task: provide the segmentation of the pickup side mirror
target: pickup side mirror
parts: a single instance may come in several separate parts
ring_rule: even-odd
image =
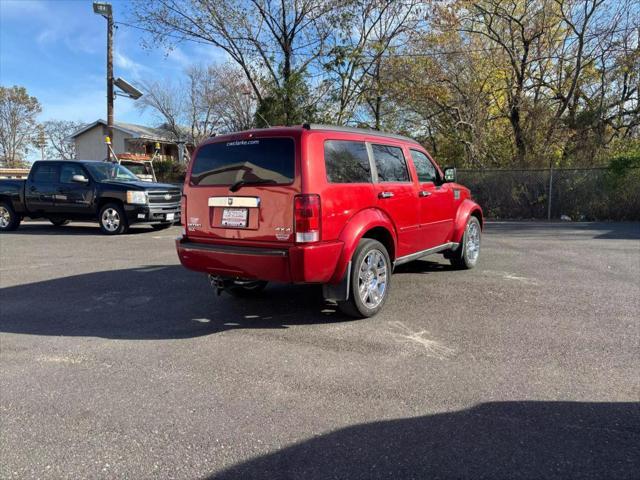
[[[72,181],[76,183],[80,183],[85,184],[89,182],[89,180],[83,175],[73,175],[72,177]]]
[[[445,167],[444,170],[444,182],[446,183],[455,182],[456,180],[456,168],[454,167]]]

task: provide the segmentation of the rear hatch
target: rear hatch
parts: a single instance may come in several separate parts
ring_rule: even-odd
[[[242,138],[217,139],[200,147],[193,159],[185,192],[187,198],[185,219],[187,234],[190,238],[200,238],[221,242],[248,243],[262,242],[289,244],[294,242],[294,218],[293,205],[295,195],[300,192],[299,165],[299,150],[296,140],[290,136],[275,136],[265,137],[247,136]]]

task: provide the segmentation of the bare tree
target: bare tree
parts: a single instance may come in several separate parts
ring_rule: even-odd
[[[53,159],[71,160],[76,158],[75,143],[70,137],[74,132],[78,130],[84,125],[83,122],[59,120],[44,121],[40,126],[40,130],[42,133],[43,147],[47,157]]]
[[[25,88],[17,86],[5,87],[0,86],[0,158],[7,167],[19,166],[24,160],[24,156],[33,142],[37,133],[36,124],[36,117],[41,111],[41,106],[35,97],[29,96]]]
[[[186,140],[197,144],[215,132],[226,132],[247,129],[252,126],[255,103],[250,87],[241,72],[231,65],[225,64],[206,67],[194,66],[187,70],[185,81],[178,83],[142,82],[141,87],[145,93],[136,106],[142,110],[150,109],[156,116],[160,124],[171,133],[175,140]]]
[[[419,6],[422,2],[415,0],[357,0],[344,5],[339,17],[340,27],[331,37],[331,46],[324,67],[334,86],[332,95],[336,103],[336,122],[340,124],[355,120],[354,111],[364,103],[368,105],[373,116],[373,126],[380,128],[381,96],[380,74],[383,57],[391,53],[406,33],[415,29],[419,23]]]
[[[462,16],[460,30],[465,33],[484,36],[490,42],[489,46],[494,51],[495,58],[499,59],[504,56],[509,67],[503,80],[505,84],[504,92],[507,98],[506,113],[512,128],[517,154],[516,158],[519,165],[524,165],[529,148],[524,125],[523,110],[528,90],[533,87],[530,81],[533,69],[542,49],[549,26],[547,19],[550,15],[551,1],[544,0],[520,2],[513,0],[483,0],[472,5],[468,14]]]
[[[217,0],[138,0],[134,5],[134,15],[139,25],[153,33],[155,38],[170,44],[179,39],[197,41],[210,44],[223,50],[242,70],[258,102],[263,103],[265,85],[282,92],[283,109],[288,123],[290,114],[294,109],[290,87],[293,81],[322,55],[324,43],[330,32],[329,14],[340,2],[336,0],[298,0],[286,1],[256,0],[230,0],[221,2]]]

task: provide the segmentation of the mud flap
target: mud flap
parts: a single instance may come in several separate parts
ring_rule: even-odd
[[[350,260],[348,264],[346,272],[340,283],[334,284],[323,284],[323,295],[325,300],[340,301],[345,301],[349,299],[350,290],[351,270],[352,265]]]

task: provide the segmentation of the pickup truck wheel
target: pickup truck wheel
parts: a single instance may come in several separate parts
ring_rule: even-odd
[[[457,268],[462,269],[471,269],[475,267],[479,257],[481,242],[481,228],[479,220],[474,216],[470,216],[467,222],[461,243],[458,248],[453,252],[449,258],[452,265]]]
[[[172,222],[169,222],[165,223],[153,224],[151,225],[154,230],[164,230],[170,228],[173,224]]]
[[[113,235],[125,233],[128,229],[127,219],[121,206],[114,203],[104,204],[99,213],[99,222],[102,232],[109,235]]]
[[[233,296],[243,298],[250,297],[255,295],[263,290],[267,286],[268,282],[266,281],[256,281],[251,283],[239,284],[235,284],[229,287],[225,290]]]
[[[17,229],[22,219],[16,214],[11,204],[6,202],[0,202],[0,231],[12,231]]]
[[[347,315],[359,318],[371,317],[380,311],[389,295],[391,271],[391,262],[386,248],[378,241],[366,238],[361,240],[352,258],[352,266],[350,282],[349,300],[338,303],[340,310]]]
[[[48,220],[55,226],[61,226],[66,225],[70,222],[68,219],[64,219],[54,218]]]

